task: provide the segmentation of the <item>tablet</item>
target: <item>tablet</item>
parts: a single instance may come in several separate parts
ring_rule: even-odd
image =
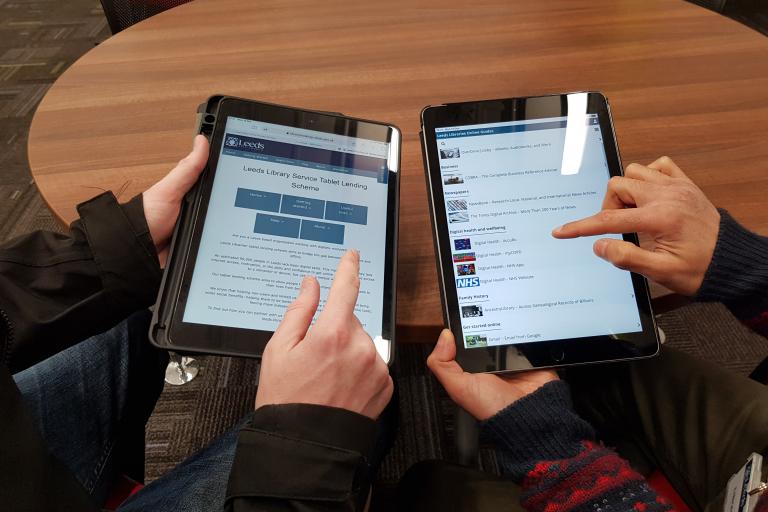
[[[321,311],[341,255],[348,249],[359,249],[361,289],[355,312],[385,361],[391,362],[394,342],[400,133],[395,126],[329,113],[312,111],[223,96],[209,104],[204,123],[209,125],[211,149],[208,163],[181,218],[159,299],[161,312],[151,334],[158,345],[178,351],[259,357],[290,303],[295,299],[303,276],[316,275],[321,287]]]
[[[646,280],[642,276],[618,269],[594,255],[592,246],[597,237],[558,241],[550,235],[557,226],[599,212],[609,178],[623,174],[607,101],[599,92],[585,92],[550,96],[506,99],[428,106],[422,112],[422,138],[445,320],[457,339],[457,361],[469,372],[499,372],[641,358],[655,355],[659,348]],[[611,235],[637,243],[636,234]]]

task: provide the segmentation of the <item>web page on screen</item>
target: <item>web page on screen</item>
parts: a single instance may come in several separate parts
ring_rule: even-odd
[[[316,275],[321,285],[321,311],[341,255],[350,248],[359,250],[361,259],[361,289],[355,312],[367,332],[375,339],[382,331],[388,179],[387,158],[389,148],[387,143],[283,126],[233,117],[228,117],[226,128],[183,319],[184,322],[271,331],[276,328],[287,307],[294,300],[304,275]]]
[[[599,212],[610,175],[597,115],[584,115],[436,129],[446,219],[450,235],[452,266],[465,347],[470,348],[524,343],[642,331],[630,273],[616,268],[594,255],[592,246],[597,236],[565,241],[553,238],[550,233],[556,226]],[[608,235],[620,240],[622,235]]]

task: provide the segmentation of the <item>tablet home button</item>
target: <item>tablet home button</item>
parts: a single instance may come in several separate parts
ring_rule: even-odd
[[[563,349],[551,349],[550,351],[550,355],[554,363],[561,363],[565,358],[565,353]]]

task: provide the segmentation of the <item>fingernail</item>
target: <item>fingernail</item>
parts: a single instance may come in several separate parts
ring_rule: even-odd
[[[442,333],[441,333],[440,337],[439,337],[437,345],[437,349],[440,354],[442,354],[449,348],[449,344],[450,342],[449,337]]]
[[[556,235],[559,234],[563,227],[562,225],[561,225],[552,230],[552,235]]]
[[[300,289],[302,291],[306,289],[309,284],[310,278],[311,280],[310,276],[304,276],[301,282]]]
[[[606,257],[605,256],[605,252],[607,245],[607,241],[603,239],[599,239],[601,240],[597,240],[594,244],[593,249],[596,255],[602,258]]]

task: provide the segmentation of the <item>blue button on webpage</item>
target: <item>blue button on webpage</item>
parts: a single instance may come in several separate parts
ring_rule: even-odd
[[[325,219],[328,220],[367,225],[367,207],[358,205],[328,201],[327,200],[326,205]]]
[[[254,229],[254,233],[294,238],[298,238],[300,230],[300,219],[257,213]]]
[[[300,237],[301,239],[338,244],[344,244],[344,227],[343,225],[307,220],[302,220]]]
[[[280,212],[283,213],[306,217],[310,217],[322,219],[325,206],[325,201],[321,200],[288,195],[283,195],[282,203]]]
[[[238,187],[236,196],[235,205],[237,207],[266,211],[279,212],[281,194],[248,189]]]

